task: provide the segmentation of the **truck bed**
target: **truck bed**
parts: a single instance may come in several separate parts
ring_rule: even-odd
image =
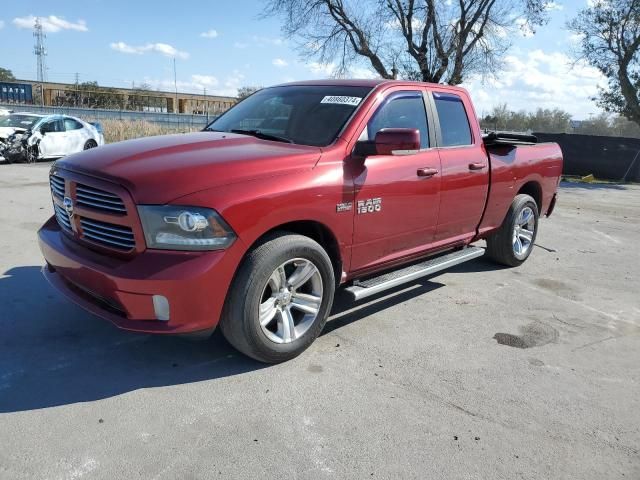
[[[490,164],[490,185],[484,214],[478,229],[479,236],[483,237],[500,227],[516,194],[524,189],[528,193],[532,195],[538,204],[541,216],[547,214],[557,187],[562,170],[562,153],[559,146],[554,143],[539,143],[535,144],[501,144],[485,145]]]

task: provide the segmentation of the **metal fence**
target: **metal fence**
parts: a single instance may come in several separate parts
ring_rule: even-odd
[[[215,115],[182,114],[153,112],[99,109],[85,108],[63,107],[29,105],[11,104],[4,104],[0,103],[0,107],[17,112],[28,112],[40,114],[65,114],[81,118],[87,121],[98,121],[107,119],[114,120],[131,120],[129,121],[141,120],[177,129],[201,129],[216,117]]]
[[[588,135],[565,134],[534,133],[540,141],[549,142],[556,142],[560,145],[564,159],[563,174],[584,176],[592,174],[597,178],[618,181],[627,181],[640,182],[640,139],[631,138]]]

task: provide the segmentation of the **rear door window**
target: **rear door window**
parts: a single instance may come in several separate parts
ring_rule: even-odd
[[[71,118],[65,118],[64,121],[64,126],[66,131],[78,130],[83,128],[82,124],[75,120]]]
[[[454,94],[433,92],[437,112],[439,119],[442,138],[442,146],[448,147],[472,145],[472,137],[467,114],[462,101],[460,97]]]

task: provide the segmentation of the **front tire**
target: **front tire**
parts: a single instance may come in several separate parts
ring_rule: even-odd
[[[495,262],[508,266],[515,267],[521,265],[529,256],[534,246],[538,228],[539,214],[537,204],[531,196],[524,194],[520,194],[515,197],[509,210],[499,230],[487,239],[487,253]]]
[[[332,306],[335,288],[335,279],[332,263],[326,251],[315,241],[305,236],[284,232],[277,232],[268,236],[247,254],[230,288],[220,323],[221,331],[230,344],[248,356],[265,363],[279,363],[294,358],[306,350],[322,331]]]

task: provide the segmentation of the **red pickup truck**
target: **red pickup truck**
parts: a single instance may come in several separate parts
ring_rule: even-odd
[[[49,173],[54,214],[39,231],[39,244],[47,263],[42,272],[53,285],[84,308],[124,329],[152,333],[185,333],[211,330],[219,325],[226,338],[240,351],[263,362],[282,362],[303,352],[321,332],[331,309],[336,288],[340,286],[356,301],[485,254],[504,265],[517,266],[527,259],[534,245],[540,215],[552,213],[562,167],[561,151],[555,143],[535,144],[533,138],[495,134],[483,137],[467,91],[444,85],[384,80],[301,82],[266,88],[250,96],[216,119],[203,132],[138,139],[86,151],[56,162]],[[470,244],[486,238],[487,250]]]

